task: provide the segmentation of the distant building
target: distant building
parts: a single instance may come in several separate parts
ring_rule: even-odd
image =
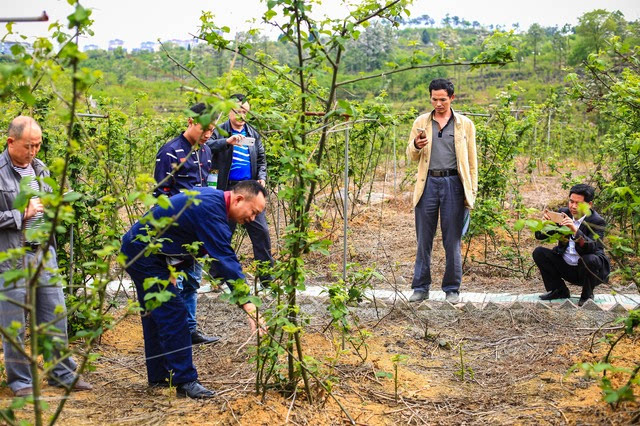
[[[189,46],[189,41],[183,40],[173,39],[168,42],[178,47],[181,47],[187,49]]]
[[[28,53],[33,51],[31,44],[25,42],[3,41],[4,42],[0,42],[0,54],[4,54],[8,55],[12,54],[11,49],[12,45],[22,45]]]
[[[181,47],[187,49],[195,47],[198,43],[198,39],[193,38],[195,39],[187,40],[182,40],[174,39],[167,41],[170,43],[178,47]]]
[[[84,52],[95,50],[100,50],[100,48],[98,45],[92,44],[87,44],[89,45],[85,45],[83,49]]]
[[[108,51],[112,51],[118,48],[118,47],[123,48],[126,52],[126,49],[124,49],[124,41],[119,39],[109,40]]]
[[[146,42],[142,42],[139,49],[137,50],[144,51],[148,51],[152,52],[156,51],[157,47],[157,43],[156,42],[148,41],[144,41]]]

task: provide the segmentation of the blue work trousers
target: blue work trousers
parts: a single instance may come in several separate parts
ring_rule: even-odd
[[[192,360],[191,338],[187,321],[187,308],[178,288],[170,283],[167,288],[174,295],[170,299],[151,311],[145,311],[142,315],[142,322],[148,381],[151,383],[166,380],[170,378],[175,385],[192,381],[197,379],[197,372]],[[148,257],[143,256],[126,269],[135,284],[140,305],[145,308],[145,295],[159,291],[157,284],[145,290],[143,285],[146,278],[157,278],[165,280],[169,279],[169,272],[166,261],[163,257],[152,255]],[[126,253],[130,258],[136,253]]]
[[[417,251],[412,289],[419,291],[429,291],[432,282],[431,271],[431,253],[439,215],[440,217],[443,245],[445,250],[446,262],[445,272],[442,281],[442,290],[446,292],[454,291],[459,292],[462,276],[461,239],[464,222],[465,208],[464,202],[465,198],[463,186],[458,175],[442,177],[429,176],[423,193],[415,209],[415,222],[417,238]]]

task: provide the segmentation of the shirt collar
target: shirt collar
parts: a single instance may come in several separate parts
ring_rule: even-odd
[[[451,112],[451,115],[449,119],[443,128],[453,121],[455,121],[455,113],[453,109],[454,108],[450,108]],[[432,121],[434,120],[435,112],[435,108],[431,113],[431,117]]]

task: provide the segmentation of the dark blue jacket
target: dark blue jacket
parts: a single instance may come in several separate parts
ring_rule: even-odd
[[[206,187],[197,189],[200,193],[195,197],[201,202],[191,204],[178,217],[174,225],[169,227],[161,237],[163,241],[159,252],[148,256],[163,260],[159,264],[165,265],[167,260],[172,261],[180,261],[189,266],[193,261],[193,256],[182,246],[197,241],[203,242],[200,251],[199,256],[209,255],[213,260],[210,272],[227,280],[245,279],[241,266],[231,246],[231,239],[232,233],[228,222],[226,205],[223,191]],[[171,205],[167,210],[156,205],[129,230],[123,237],[121,251],[130,259],[147,248],[147,243],[136,240],[136,236],[146,236],[146,224],[151,213],[155,219],[177,215],[185,206],[190,197],[184,194],[179,194],[171,198]],[[149,271],[149,276],[154,276],[154,271]],[[176,269],[183,269],[181,264]]]
[[[227,144],[226,140],[232,133],[232,128],[228,119],[225,123],[215,129],[211,137],[206,143],[209,147],[213,156],[213,168],[218,170],[218,175],[217,188],[223,190],[227,190],[233,154],[233,145]],[[260,135],[255,128],[245,122],[247,137],[255,138],[255,145],[249,147],[250,160],[251,164],[251,178],[254,180],[267,180],[267,165],[265,151]],[[225,137],[222,131],[227,132]]]
[[[190,190],[194,188],[207,186],[207,177],[211,168],[211,160],[212,158],[210,148],[205,144],[198,149],[191,152],[192,146],[182,133],[181,135],[164,145],[157,153],[154,177],[159,186],[155,188],[153,195],[157,197],[162,194],[169,196],[175,195],[185,190]],[[180,165],[180,168],[174,172],[174,169]]]

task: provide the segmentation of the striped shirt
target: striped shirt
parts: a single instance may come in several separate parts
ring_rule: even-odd
[[[239,181],[252,179],[251,172],[251,165],[249,147],[247,146],[233,146],[233,153],[231,166],[229,176],[229,181]],[[244,128],[240,131],[232,130],[232,134],[241,134],[246,137],[246,129]]]
[[[27,165],[29,166],[23,168],[15,165],[12,165],[15,171],[20,174],[21,178],[30,177],[32,178],[29,183],[29,186],[35,191],[39,191],[40,189],[36,176],[35,172],[31,164]],[[24,226],[25,229],[29,229],[33,228],[37,226],[42,222],[43,214],[42,212],[39,212],[27,220]],[[38,199],[39,197],[35,196],[31,199]]]

